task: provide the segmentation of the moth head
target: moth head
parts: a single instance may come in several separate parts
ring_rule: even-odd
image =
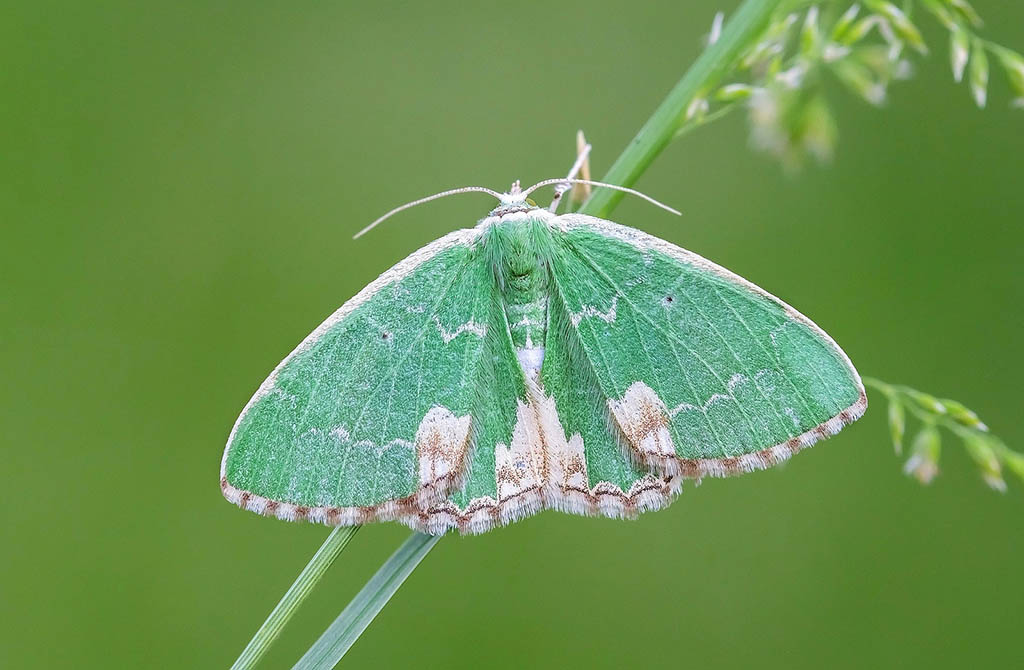
[[[520,185],[520,181],[516,180],[512,184],[508,191],[498,195],[499,205],[489,212],[489,217],[497,217],[516,212],[525,212],[539,208],[536,202],[532,199],[528,197],[530,189],[523,191]]]
[[[541,209],[529,196],[533,191],[546,186],[557,185],[555,196],[547,209],[548,212],[554,213],[561,196],[572,184],[580,184],[607,188],[638,196],[676,215],[681,215],[678,211],[659,202],[648,196],[633,189],[603,182],[568,177],[543,180],[523,190],[518,179],[514,182],[507,193],[499,193],[486,187],[470,186],[445,191],[410,202],[395,208],[380,217],[354,235],[353,238],[358,238],[394,214],[418,205],[447,196],[472,192],[482,192],[490,195],[499,201],[499,205],[490,211],[489,217],[498,217],[515,212],[525,212]]]

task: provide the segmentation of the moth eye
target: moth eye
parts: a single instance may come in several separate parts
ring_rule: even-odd
[[[536,202],[531,198],[527,197],[525,201],[528,204],[533,207],[537,207],[538,206]]]
[[[391,333],[385,331],[381,333],[381,339],[386,341],[390,339],[391,337]]]
[[[671,295],[667,295],[663,300],[662,302],[663,306],[667,307],[671,306],[674,301],[674,297]]]

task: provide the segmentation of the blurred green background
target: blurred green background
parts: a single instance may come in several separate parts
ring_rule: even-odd
[[[7,3],[1,24],[0,315],[2,462],[0,466],[0,667],[218,668],[228,666],[324,537],[326,528],[261,518],[224,502],[217,483],[222,444],[239,410],[277,361],[334,309],[391,264],[448,230],[471,225],[493,205],[483,196],[466,196],[416,208],[356,243],[349,236],[386,209],[424,194],[471,183],[499,188],[563,174],[573,156],[575,129],[586,129],[600,176],[696,55],[716,9],[733,9],[730,2],[345,3],[185,2]],[[778,470],[690,487],[670,509],[629,523],[548,513],[480,537],[444,539],[349,654],[346,667],[530,667],[865,668],[1009,667],[1020,663],[1024,485],[1013,480],[1005,497],[989,491],[953,440],[947,441],[941,477],[927,489],[902,475],[888,440],[881,399],[858,424]],[[1002,77],[993,75],[990,110],[978,111],[949,75],[944,33],[929,31],[933,53],[880,111],[837,91],[841,137],[834,165],[790,177],[769,158],[748,151],[745,123],[737,114],[669,148],[638,186],[685,212],[677,219],[636,200],[623,202],[613,217],[708,256],[784,298],[830,331],[865,373],[963,400],[1013,446],[1024,445],[1021,411],[1024,112],[1010,110]],[[266,667],[290,666],[408,532],[389,523],[363,529],[272,651]],[[977,0],[994,40],[1024,48],[1024,5]]]

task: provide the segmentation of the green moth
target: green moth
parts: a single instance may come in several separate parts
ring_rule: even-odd
[[[425,533],[479,533],[550,508],[571,513],[621,518],[664,507],[680,492],[683,479],[737,474],[770,467],[861,417],[868,403],[860,378],[847,356],[825,332],[784,302],[700,256],[632,228],[582,214],[558,214],[534,204],[527,194],[543,185],[594,182],[550,179],[522,192],[516,183],[507,194],[474,187],[447,192],[486,191],[501,201],[476,227],[452,232],[396,264],[336,311],[278,365],[245,407],[230,434],[221,465],[221,487],[227,500],[261,514],[340,526],[393,519]]]

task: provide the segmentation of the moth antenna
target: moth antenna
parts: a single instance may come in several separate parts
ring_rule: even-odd
[[[430,201],[457,194],[472,192],[481,192],[486,193],[501,201],[502,195],[495,191],[484,187],[472,186],[468,186],[441,192],[406,203],[389,211],[365,227],[354,235],[352,239],[357,239],[374,228],[381,223],[392,216],[402,211]]]
[[[637,196],[663,209],[676,215],[681,216],[681,212],[639,191],[626,187],[591,180],[571,178],[554,178],[538,182],[524,191],[524,196],[528,195],[535,190],[542,187],[553,184],[567,183],[572,184],[583,184],[592,186],[608,188]]]
[[[564,193],[571,188],[571,184],[568,180],[574,180],[587,159],[592,148],[592,144],[586,143],[580,151],[565,180],[560,181],[556,187],[553,198],[548,208],[548,211],[554,213]]]

